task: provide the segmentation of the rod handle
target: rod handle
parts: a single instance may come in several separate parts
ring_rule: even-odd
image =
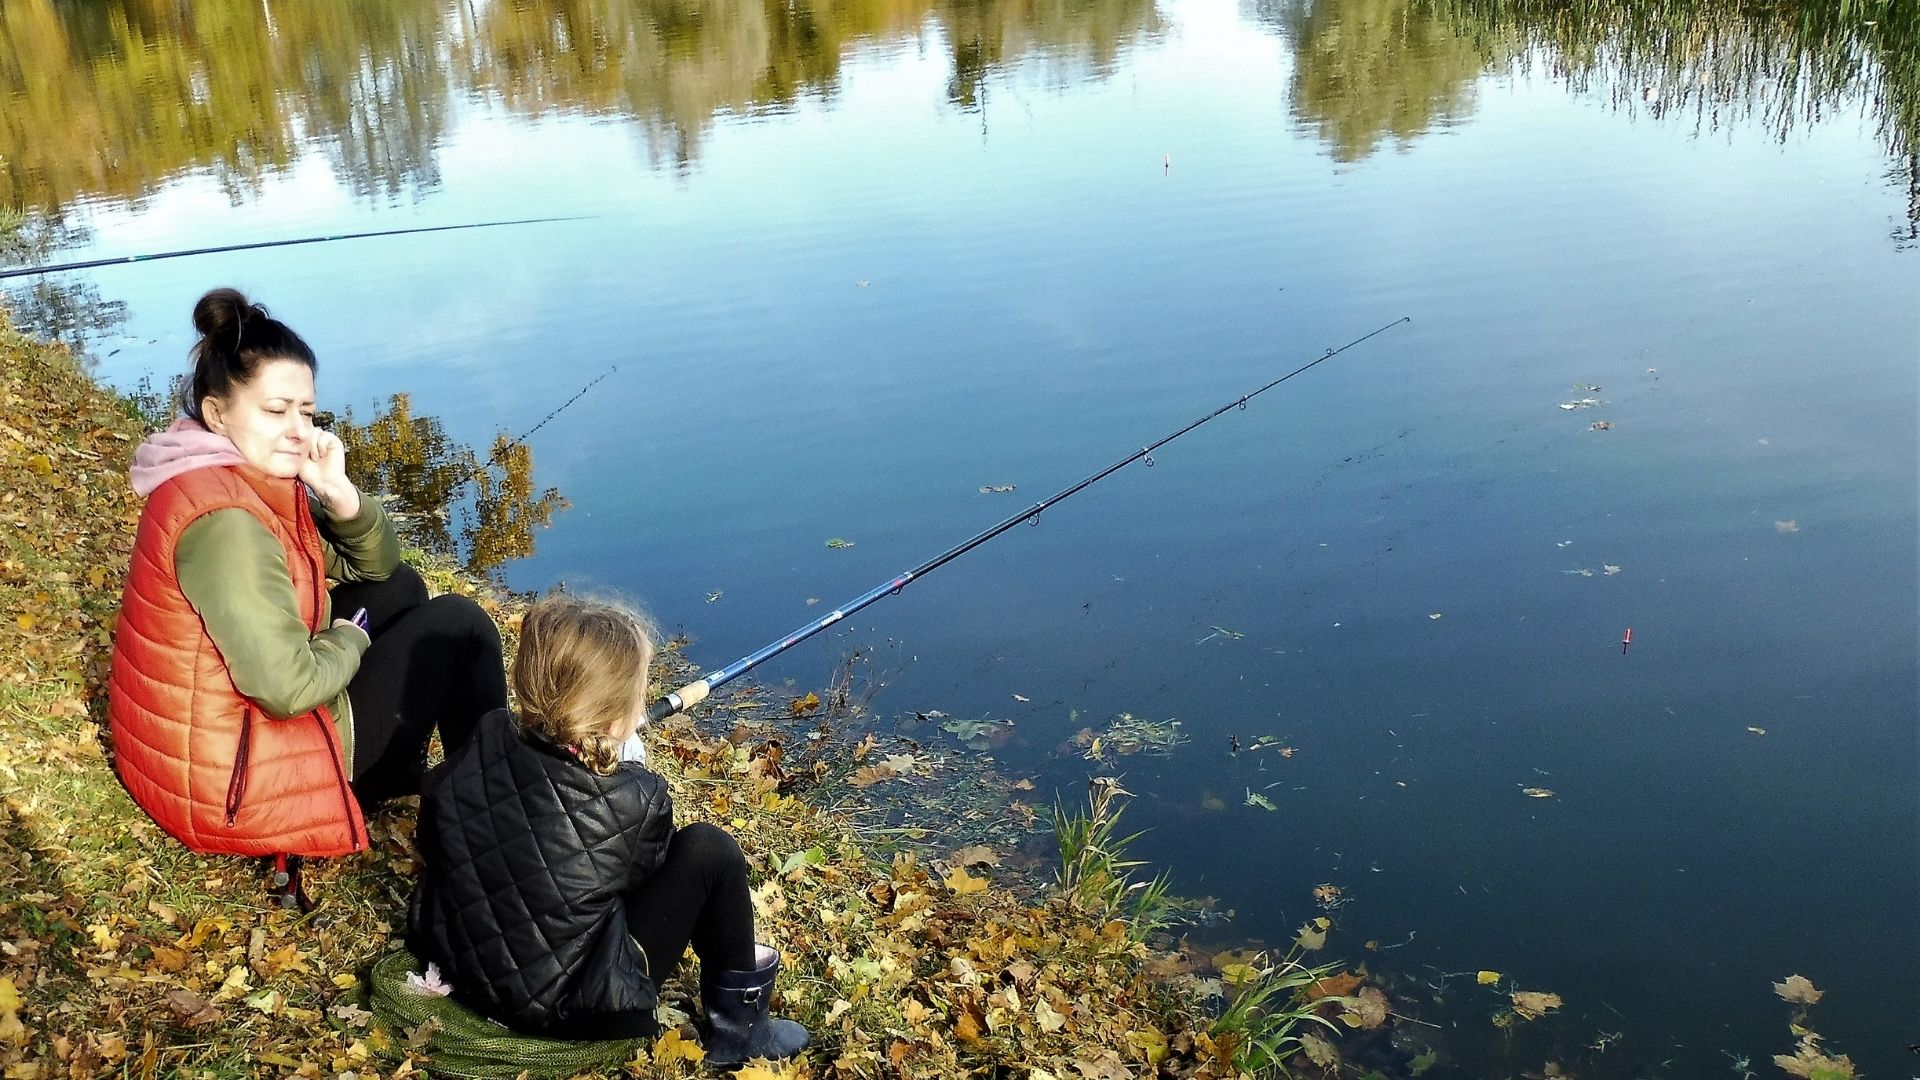
[[[711,689],[709,682],[703,678],[680,688],[665,695],[648,706],[646,715],[649,722],[659,722],[706,699]]]

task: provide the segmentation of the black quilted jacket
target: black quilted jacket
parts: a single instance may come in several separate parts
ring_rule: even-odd
[[[598,776],[540,735],[522,734],[512,713],[504,709],[486,715],[465,747],[426,775],[419,821],[422,872],[410,904],[408,943],[415,955],[438,964],[460,1002],[523,1033],[564,1038],[651,1037],[656,994],[643,954],[630,937],[621,894],[659,868],[672,832],[672,802],[664,780],[637,764],[621,764],[612,775]]]

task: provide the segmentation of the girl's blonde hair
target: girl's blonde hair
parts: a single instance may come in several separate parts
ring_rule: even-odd
[[[621,603],[556,594],[537,601],[523,617],[518,650],[512,663],[511,678],[523,726],[575,751],[583,764],[596,773],[610,774],[619,761],[620,745],[612,733],[616,724],[630,718],[643,706],[648,668],[654,652],[655,628],[644,614]]]

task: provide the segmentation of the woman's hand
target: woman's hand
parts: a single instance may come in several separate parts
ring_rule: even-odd
[[[331,432],[315,428],[306,459],[300,465],[299,477],[320,501],[333,518],[343,520],[357,517],[360,511],[360,494],[346,475],[344,447],[340,439]]]

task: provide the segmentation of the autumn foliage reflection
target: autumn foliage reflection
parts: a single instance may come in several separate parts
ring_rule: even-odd
[[[1323,139],[1339,161],[1359,160],[1386,143],[1404,146],[1417,135],[1462,119],[1473,111],[1475,87],[1482,74],[1541,71],[1577,90],[1603,93],[1620,109],[1653,117],[1691,118],[1702,131],[1753,119],[1782,139],[1798,128],[1835,116],[1860,115],[1872,122],[1891,158],[1909,157],[1920,144],[1920,6],[1900,0],[1816,0],[1759,3],[1737,0],[1248,0],[1249,12],[1289,40],[1295,51],[1292,104],[1295,116]]]
[[[349,474],[357,486],[383,495],[404,541],[431,552],[460,558],[469,571],[490,572],[510,561],[533,554],[533,531],[549,524],[554,513],[568,505],[556,488],[536,492],[532,482],[533,453],[527,445],[497,434],[490,452],[483,460],[473,449],[450,440],[438,418],[414,415],[408,394],[397,394],[365,424],[357,422],[350,411],[335,422],[334,429],[346,448]],[[465,486],[473,485],[471,503],[463,500]],[[457,537],[451,523],[456,515],[461,521]]]
[[[264,6],[256,0],[124,0],[76,5],[46,0],[7,0],[0,4],[0,206],[59,209],[84,196],[138,200],[183,173],[211,175],[236,202],[255,192],[265,178],[317,152],[357,197],[391,198],[430,190],[439,183],[438,148],[460,101],[488,100],[523,115],[577,113],[629,121],[639,129],[655,163],[687,167],[716,118],[791,110],[801,99],[837,93],[843,61],[861,44],[946,37],[956,68],[949,95],[964,106],[986,71],[1029,58],[1099,77],[1128,42],[1156,26],[1152,0],[519,0],[394,0]]]

